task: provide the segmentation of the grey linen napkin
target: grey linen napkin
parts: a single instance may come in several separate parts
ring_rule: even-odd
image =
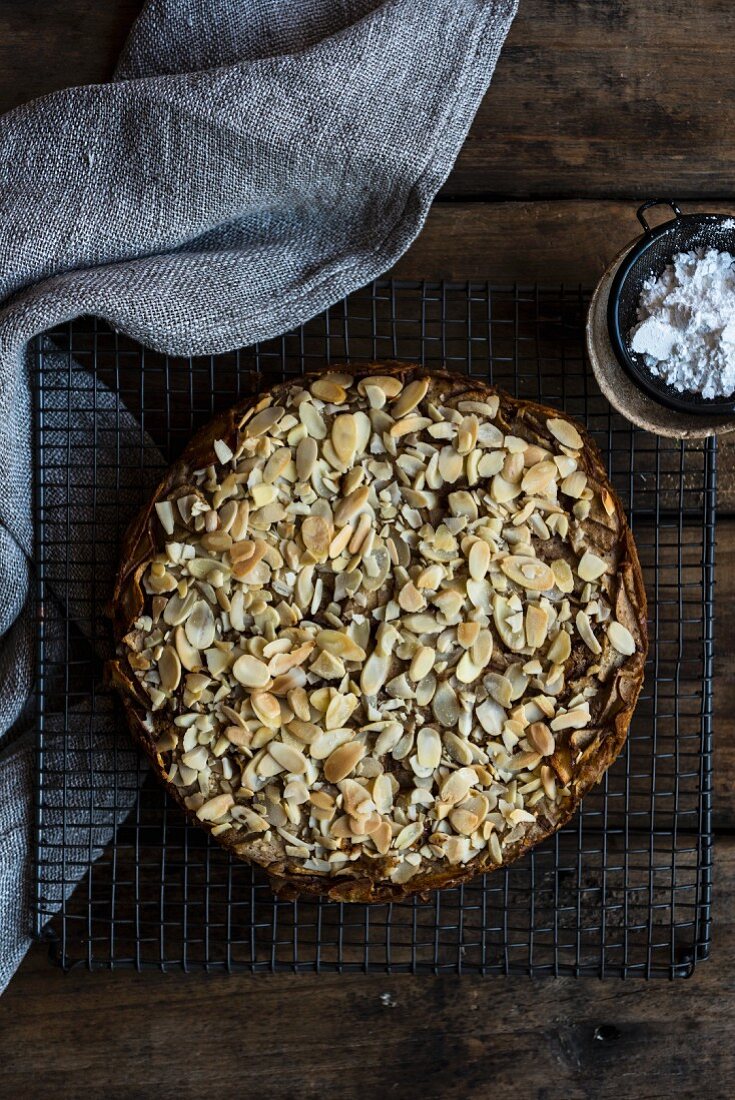
[[[213,354],[275,335],[308,319],[390,267],[419,232],[434,196],[449,172],[491,76],[518,0],[149,0],[126,45],[113,83],[69,89],[24,106],[0,119],[0,751],[0,990],[6,984],[29,944],[34,767],[29,697],[32,688],[34,635],[29,600],[32,572],[31,357],[25,349],[31,337],[80,313],[96,314],[143,343],[169,354]],[[93,820],[83,821],[89,791],[75,808],[69,843],[84,846],[79,868],[105,844],[115,824],[100,791]],[[94,752],[104,763],[106,722],[98,703],[93,724],[88,706],[65,732],[69,751]],[[69,592],[58,568],[59,599],[85,607],[83,525]],[[141,430],[100,385],[99,401],[139,443]],[[92,442],[80,415],[73,453],[79,463]],[[150,446],[152,482],[160,458]],[[80,391],[91,384],[80,369],[76,381]],[[60,807],[51,824],[67,827]],[[92,507],[81,494],[73,507]]]

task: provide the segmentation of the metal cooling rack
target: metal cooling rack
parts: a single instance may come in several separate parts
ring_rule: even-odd
[[[61,889],[85,872],[80,885],[62,904],[45,932],[61,966],[296,970],[688,976],[708,951],[710,930],[713,592],[716,454],[714,442],[681,444],[644,434],[610,411],[585,361],[583,329],[587,301],[581,290],[378,282],[283,338],[216,358],[174,359],[152,353],[90,318],[59,327],[38,345],[36,530],[39,560],[39,744],[37,932],[41,935]],[[123,727],[101,736],[109,701],[100,685],[100,654],[109,644],[106,624],[97,612],[80,624],[79,610],[63,592],[64,572],[72,572],[77,518],[68,502],[75,421],[71,399],[73,360],[91,372],[88,409],[100,447],[117,443],[114,462],[102,470],[94,452],[83,465],[82,492],[92,496],[91,601],[100,605],[109,592],[109,566],[126,523],[151,490],[149,434],[168,461],[177,456],[193,431],[216,412],[256,389],[328,362],[387,358],[444,364],[528,398],[555,404],[586,423],[602,450],[634,528],[647,582],[652,643],[644,690],[624,752],[569,826],[507,869],[421,901],[371,906],[275,901],[264,876],[227,855],[202,832],[187,825],[139,760],[130,767],[129,738]],[[103,406],[93,376],[116,392],[141,425],[139,443],[119,445],[121,414]],[[89,821],[126,817],[94,864],[96,839]],[[95,770],[97,737],[108,737],[114,761],[102,777]],[[52,386],[44,377],[53,348],[63,356]],[[136,502],[114,491],[134,474]],[[66,439],[69,459],[57,461]]]

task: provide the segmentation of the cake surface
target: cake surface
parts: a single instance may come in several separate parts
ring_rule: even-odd
[[[196,436],[128,531],[112,604],[119,653],[109,672],[123,699],[131,729],[163,783],[185,811],[234,854],[264,867],[285,896],[322,893],[339,900],[378,901],[449,885],[508,863],[565,823],[622,748],[642,682],[647,643],[645,594],[633,538],[596,448],[582,428],[558,411],[507,396],[465,376],[400,364],[377,364],[296,378],[221,415]]]

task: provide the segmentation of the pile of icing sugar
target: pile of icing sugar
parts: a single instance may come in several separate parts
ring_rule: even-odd
[[[651,277],[644,282],[638,305],[639,322],[629,332],[629,345],[632,351],[643,355],[648,368],[678,391],[696,392],[706,398],[731,396],[735,390],[735,257],[729,253],[712,249],[678,253],[657,279]]]

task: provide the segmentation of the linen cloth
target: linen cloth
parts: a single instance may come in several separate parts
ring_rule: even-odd
[[[29,944],[34,770],[31,692],[33,676],[32,403],[33,361],[26,347],[33,336],[79,314],[95,314],[146,345],[169,354],[214,354],[276,335],[308,319],[388,269],[419,232],[433,198],[448,174],[488,84],[518,0],[149,0],[130,35],[114,79],[105,85],[66,89],[0,118],[0,755],[0,990],[4,987]],[[93,857],[111,835],[115,815],[104,811],[102,766],[94,816],[83,821],[89,794],[68,800],[75,812],[69,841]],[[89,599],[84,583],[83,523],[72,553],[72,588],[65,590],[65,563],[51,573],[68,608]],[[104,765],[106,723],[96,700],[95,741],[76,744],[77,724],[65,731],[70,752],[94,752]],[[91,426],[81,413],[75,424],[72,466],[100,444],[89,436]],[[103,386],[96,399],[121,414],[122,430],[140,440],[140,429]],[[71,497],[77,517],[93,506],[83,491]],[[81,394],[90,384],[76,368],[72,382]],[[51,500],[63,510],[66,480]],[[46,824],[63,829],[62,806]],[[151,444],[151,484],[160,460]],[[78,729],[90,726],[82,708]]]

